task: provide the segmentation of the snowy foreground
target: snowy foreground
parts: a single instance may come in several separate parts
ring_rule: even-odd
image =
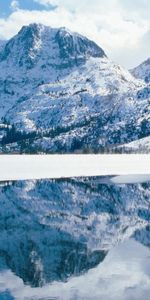
[[[115,183],[133,183],[146,181],[150,180],[150,172],[149,155],[139,155],[128,155],[43,155],[0,155],[0,181],[19,180],[42,179],[65,178],[73,177],[90,176],[106,176],[123,175],[120,177],[114,178],[109,180]],[[136,176],[133,174],[138,174]]]
[[[59,283],[55,282],[51,285],[47,285],[42,288],[33,288],[24,285],[23,281],[18,277],[14,275],[11,271],[4,271],[0,273],[0,280],[1,284],[0,286],[1,296],[2,294],[5,300],[10,295],[3,291],[8,290],[14,298],[9,299],[22,300],[40,299],[44,300],[51,299],[72,300],[74,299],[83,300],[112,300],[116,299],[123,300],[149,300],[150,288],[150,259],[149,250],[144,246],[132,240],[129,240],[124,242],[118,246],[114,247],[109,253],[102,264],[93,269],[88,271],[88,273],[78,277],[72,278],[66,283]]]

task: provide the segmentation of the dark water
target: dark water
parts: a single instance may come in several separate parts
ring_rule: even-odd
[[[116,293],[118,290],[118,300],[126,299],[147,300],[147,293],[150,289],[150,275],[148,271],[150,238],[150,183],[139,184],[117,185],[101,184],[99,178],[82,178],[77,180],[73,179],[67,180],[48,180],[19,182],[4,184],[0,188],[0,300],[7,299],[27,300],[70,299],[116,299]],[[111,294],[105,286],[111,286]],[[128,274],[129,266],[132,271]],[[137,252],[138,256],[133,255]]]

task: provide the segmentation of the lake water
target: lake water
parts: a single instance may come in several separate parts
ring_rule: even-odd
[[[40,180],[8,182],[2,183],[0,189],[0,300],[50,300],[54,299],[67,300],[142,300],[149,300],[150,288],[150,183],[124,184],[114,185],[98,177],[92,178],[76,178],[53,180]]]

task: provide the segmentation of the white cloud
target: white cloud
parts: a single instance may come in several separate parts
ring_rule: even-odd
[[[149,14],[150,4],[149,0],[138,0],[134,1],[128,0],[92,0],[94,1],[88,0],[38,0],[32,0],[35,2],[42,4],[46,6],[50,4],[60,6],[70,10],[74,10],[78,11],[82,9],[83,7],[84,11],[94,11],[100,10],[98,11],[103,12],[105,11],[106,13],[111,10],[112,11],[123,12],[123,10],[130,14],[137,14],[146,16],[147,14],[149,18]]]
[[[66,26],[72,30],[81,33],[94,40],[105,50],[109,57],[127,67],[131,67],[139,63],[147,57],[150,46],[150,41],[147,41],[145,37],[148,36],[150,25],[149,19],[143,16],[144,7],[142,10],[142,14],[140,8],[135,6],[128,0],[124,4],[125,0],[96,0],[92,1],[86,0],[33,0],[46,5],[50,4],[59,5],[55,10],[32,11],[19,9],[15,11],[6,19],[0,19],[0,38],[8,38],[17,33],[21,26],[34,22],[42,23],[54,27]],[[136,0],[140,3],[141,3],[141,0]]]
[[[150,20],[150,1],[148,0],[138,0],[134,1],[128,0],[120,0],[120,3],[123,9],[127,11],[125,12],[133,15],[131,16],[140,17]]]
[[[34,0],[34,2],[37,2],[46,6],[50,5],[56,5],[60,7],[62,7],[69,10],[70,11],[74,11],[78,12],[83,10],[85,12],[93,11],[106,12],[106,10],[115,9],[117,6],[117,10],[119,7],[118,2],[121,0],[96,0],[92,1],[88,0],[66,0]]]
[[[13,0],[10,5],[11,9],[14,10],[14,11],[19,9],[19,1],[15,0]]]

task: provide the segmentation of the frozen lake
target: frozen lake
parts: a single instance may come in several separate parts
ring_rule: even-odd
[[[64,178],[75,177],[88,176],[92,176],[123,175],[123,177],[114,180],[115,184],[119,179],[119,183],[128,183],[135,182],[146,181],[150,179],[150,160],[149,155],[0,155],[0,181],[11,180],[27,180],[31,179]],[[136,174],[141,176],[140,177],[132,176]],[[130,178],[125,176],[130,175]]]

